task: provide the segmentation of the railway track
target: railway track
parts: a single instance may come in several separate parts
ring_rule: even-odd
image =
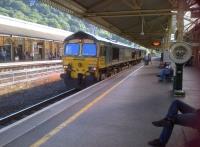
[[[56,102],[65,98],[68,96],[69,96],[87,87],[80,87],[79,89],[75,88],[73,88],[69,90],[52,97],[36,104],[21,110],[17,112],[11,114],[2,118],[0,118],[0,129],[13,123],[32,114],[37,111],[40,110],[45,107]],[[124,71],[126,71],[125,69]]]
[[[2,118],[0,118],[0,128],[2,128],[15,122],[23,118],[24,118],[29,115],[32,114],[37,111],[47,106],[63,99],[79,91],[79,89],[74,88],[69,90],[52,97],[36,104],[21,110],[17,112],[11,114]]]

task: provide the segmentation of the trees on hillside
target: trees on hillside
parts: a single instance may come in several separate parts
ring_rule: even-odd
[[[110,38],[108,39],[116,40],[121,42],[130,44],[130,42],[116,35],[109,33],[109,32],[90,24],[86,21],[60,11],[45,4],[37,2],[37,0],[0,0],[0,14],[3,15],[12,17],[41,24],[46,25],[53,27],[70,31],[75,32],[80,30],[95,34],[105,38]]]

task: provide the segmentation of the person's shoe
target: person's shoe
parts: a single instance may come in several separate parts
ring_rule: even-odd
[[[172,123],[168,120],[164,119],[160,119],[162,120],[152,122],[153,125],[157,127],[168,127],[172,125]]]
[[[149,145],[156,147],[165,147],[165,144],[162,144],[159,139],[155,139],[153,140],[148,142]]]

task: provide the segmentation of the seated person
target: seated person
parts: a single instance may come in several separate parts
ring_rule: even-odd
[[[174,72],[172,67],[170,65],[166,65],[163,69],[161,69],[159,74],[158,75],[160,78],[159,82],[160,81],[164,81],[162,80],[169,78],[167,77],[172,77],[173,76],[173,72]]]
[[[153,125],[157,127],[163,127],[163,129],[159,138],[152,141],[148,142],[149,145],[157,147],[165,147],[172,133],[173,128],[175,124],[179,125],[193,128],[198,130],[199,132],[200,126],[200,109],[197,110],[194,108],[179,100],[175,100],[171,105],[168,110],[168,112],[166,116],[162,119],[161,120],[152,122]],[[180,110],[181,114],[178,113]]]

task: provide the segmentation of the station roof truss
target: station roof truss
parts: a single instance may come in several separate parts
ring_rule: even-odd
[[[177,14],[178,0],[118,0],[120,1],[112,0],[40,0],[47,4],[71,14],[90,21],[91,22],[96,25],[98,25],[107,30],[118,35],[143,46],[149,48],[153,48],[152,43],[154,41],[158,41],[162,42],[164,37],[168,34],[171,26],[172,16]],[[196,0],[185,0],[185,9],[189,9],[192,4],[193,6],[196,2]]]
[[[199,39],[200,33],[200,1],[198,0],[196,5],[195,2],[192,7],[193,8],[195,8],[195,10],[191,12],[191,18],[187,21],[189,22],[185,28],[185,33],[184,38],[187,42],[195,44],[194,46],[198,44],[198,46],[200,46],[199,41],[200,43],[200,37]]]

